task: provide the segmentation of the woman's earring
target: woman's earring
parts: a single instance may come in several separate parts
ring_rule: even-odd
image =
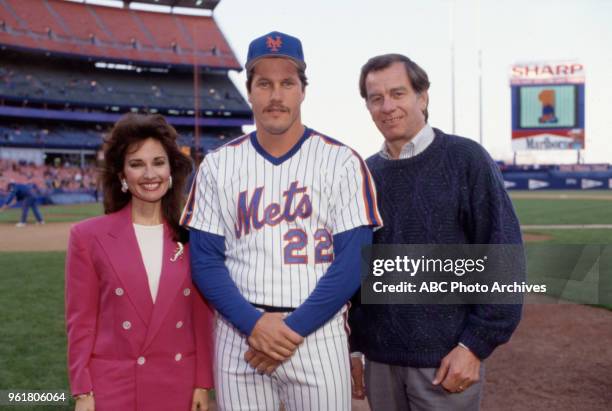
[[[171,175],[169,176],[168,189],[171,189],[173,186],[173,179]]]
[[[128,185],[126,180],[125,179],[121,179],[121,190],[123,193],[127,193],[128,189]]]

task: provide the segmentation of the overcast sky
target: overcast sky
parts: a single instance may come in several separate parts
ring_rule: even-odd
[[[612,0],[516,0],[510,1],[484,0],[379,0],[375,1],[349,0],[260,0],[254,1],[222,0],[214,12],[214,16],[241,63],[245,62],[248,44],[255,37],[277,30],[299,37],[303,43],[309,81],[302,117],[305,124],[349,144],[365,156],[377,151],[383,140],[372,122],[359,94],[357,85],[360,68],[369,57],[379,54],[396,52],[408,55],[428,72],[432,85],[430,91],[430,125],[452,132],[451,97],[451,37],[455,42],[456,113],[456,133],[478,140],[478,49],[481,44],[483,75],[483,143],[496,159],[511,160],[509,67],[516,62],[578,59],[586,68],[586,148],[582,157],[588,162],[612,162],[612,23]],[[521,153],[518,157],[519,162],[575,162],[576,152],[556,152],[540,155]],[[245,95],[245,73],[230,76]]]

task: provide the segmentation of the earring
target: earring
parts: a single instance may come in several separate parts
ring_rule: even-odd
[[[121,190],[123,193],[127,193],[128,189],[128,185],[126,180],[125,179],[121,179]]]
[[[171,189],[173,186],[173,179],[171,175],[169,176],[168,185],[168,189]]]

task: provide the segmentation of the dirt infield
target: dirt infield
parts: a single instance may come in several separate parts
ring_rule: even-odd
[[[486,363],[486,380],[483,404],[483,409],[504,411],[521,410],[610,410],[612,406],[612,312],[604,309],[572,304],[526,304],[524,317],[510,343],[499,348]]]
[[[25,227],[18,228],[11,224],[0,224],[0,251],[64,251],[67,245],[70,226],[75,223],[48,223],[44,225],[38,225],[30,224]],[[549,235],[534,233],[524,233],[524,240],[532,242],[539,241],[545,241],[551,238]]]
[[[523,241],[528,242],[537,242],[546,241],[552,239],[552,236],[544,234],[536,233],[523,233]]]
[[[511,342],[499,348],[486,362],[486,377],[482,409],[499,411],[532,410],[612,410],[612,311],[574,304],[526,304],[523,319]],[[66,247],[71,223],[49,223],[42,226],[31,225],[21,228],[6,224],[0,224],[0,251],[64,251]],[[365,402],[354,402],[353,410],[365,411],[369,409]],[[531,240],[544,240],[544,238],[532,238]]]
[[[607,411],[612,409],[612,312],[603,309],[573,304],[526,304],[522,321],[509,343],[497,349],[486,362],[486,375],[482,406],[482,411],[564,411],[574,410]],[[361,402],[353,410],[366,411],[368,407]]]
[[[48,223],[43,225],[29,224],[24,227],[18,228],[13,224],[0,224],[0,251],[66,251],[70,227],[75,223]]]

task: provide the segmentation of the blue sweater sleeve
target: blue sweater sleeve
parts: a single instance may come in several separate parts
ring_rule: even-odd
[[[361,254],[362,247],[372,243],[372,227],[361,226],[333,236],[334,251],[335,257],[333,262],[329,267],[327,271],[319,280],[316,286],[308,298],[292,313],[285,320],[286,324],[299,334],[305,337],[320,327],[332,317],[351,297],[360,286]]]
[[[468,184],[472,188],[467,207],[469,211],[466,230],[472,243],[481,244],[522,244],[522,237],[519,222],[508,194],[505,189],[502,174],[493,160],[483,148],[474,151],[480,155],[471,163]],[[522,304],[478,304],[470,306],[466,324],[459,341],[467,346],[479,359],[484,359],[491,355],[496,347],[508,341],[520,322],[522,314]],[[519,261],[514,261],[513,271],[516,276],[513,281],[520,283],[525,280],[526,273],[525,269],[526,263],[522,257]]]
[[[243,333],[248,336],[262,314],[256,309],[244,298],[231,278],[225,263],[225,237],[194,229],[190,229],[190,251],[193,282],[212,305],[222,315]]]

